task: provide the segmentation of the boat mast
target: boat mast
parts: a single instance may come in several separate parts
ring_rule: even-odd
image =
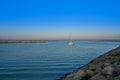
[[[71,46],[73,46],[73,43],[71,39],[71,33],[70,31],[69,41],[68,45]]]
[[[71,33],[70,31],[69,41],[71,41]]]

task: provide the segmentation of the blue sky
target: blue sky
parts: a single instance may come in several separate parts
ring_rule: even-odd
[[[120,0],[1,0],[0,3],[0,39],[68,39],[70,31],[72,34],[72,38],[75,39],[120,39]]]

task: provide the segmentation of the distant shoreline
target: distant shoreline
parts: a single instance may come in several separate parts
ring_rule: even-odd
[[[17,43],[43,43],[47,41],[45,40],[2,40],[1,39],[0,44],[4,44]]]
[[[0,44],[6,44],[19,43],[43,43],[47,41],[61,41],[59,40],[0,40]],[[86,41],[99,42],[120,42],[120,40],[88,40]],[[82,41],[84,40],[79,40]]]
[[[89,41],[98,42],[120,42],[120,40],[91,40]]]

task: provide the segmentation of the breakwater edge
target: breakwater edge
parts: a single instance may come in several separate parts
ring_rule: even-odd
[[[98,57],[90,62],[86,65],[77,69],[71,73],[68,74],[64,74],[66,75],[62,77],[58,80],[120,80],[120,46],[116,48]]]

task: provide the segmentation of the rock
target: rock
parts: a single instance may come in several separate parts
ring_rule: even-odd
[[[80,80],[81,77],[85,75],[85,71],[81,70],[77,71],[75,74],[74,72],[74,76],[72,80]]]
[[[87,74],[91,74],[92,76],[93,73],[94,72],[90,70],[86,70],[86,71]]]
[[[114,77],[111,75],[106,75],[107,80],[114,80]]]
[[[92,64],[90,64],[89,67],[90,70],[95,71],[97,66]]]
[[[64,78],[61,80],[72,80],[73,74],[70,74],[68,75]]]
[[[120,80],[120,75],[116,77],[115,76],[114,80]]]
[[[104,63],[105,66],[111,66],[110,63]]]
[[[110,66],[105,67],[102,71],[104,73],[102,74],[111,75],[112,75],[114,70],[114,68]]]
[[[99,67],[98,66],[95,72],[97,75],[99,73],[100,75],[102,71],[103,70]]]
[[[114,75],[116,76],[120,75],[120,64],[119,64],[115,66]]]
[[[115,71],[116,71],[120,72],[120,64],[119,64],[115,66]]]
[[[94,76],[89,80],[107,80],[105,77],[99,74],[98,74]]]

